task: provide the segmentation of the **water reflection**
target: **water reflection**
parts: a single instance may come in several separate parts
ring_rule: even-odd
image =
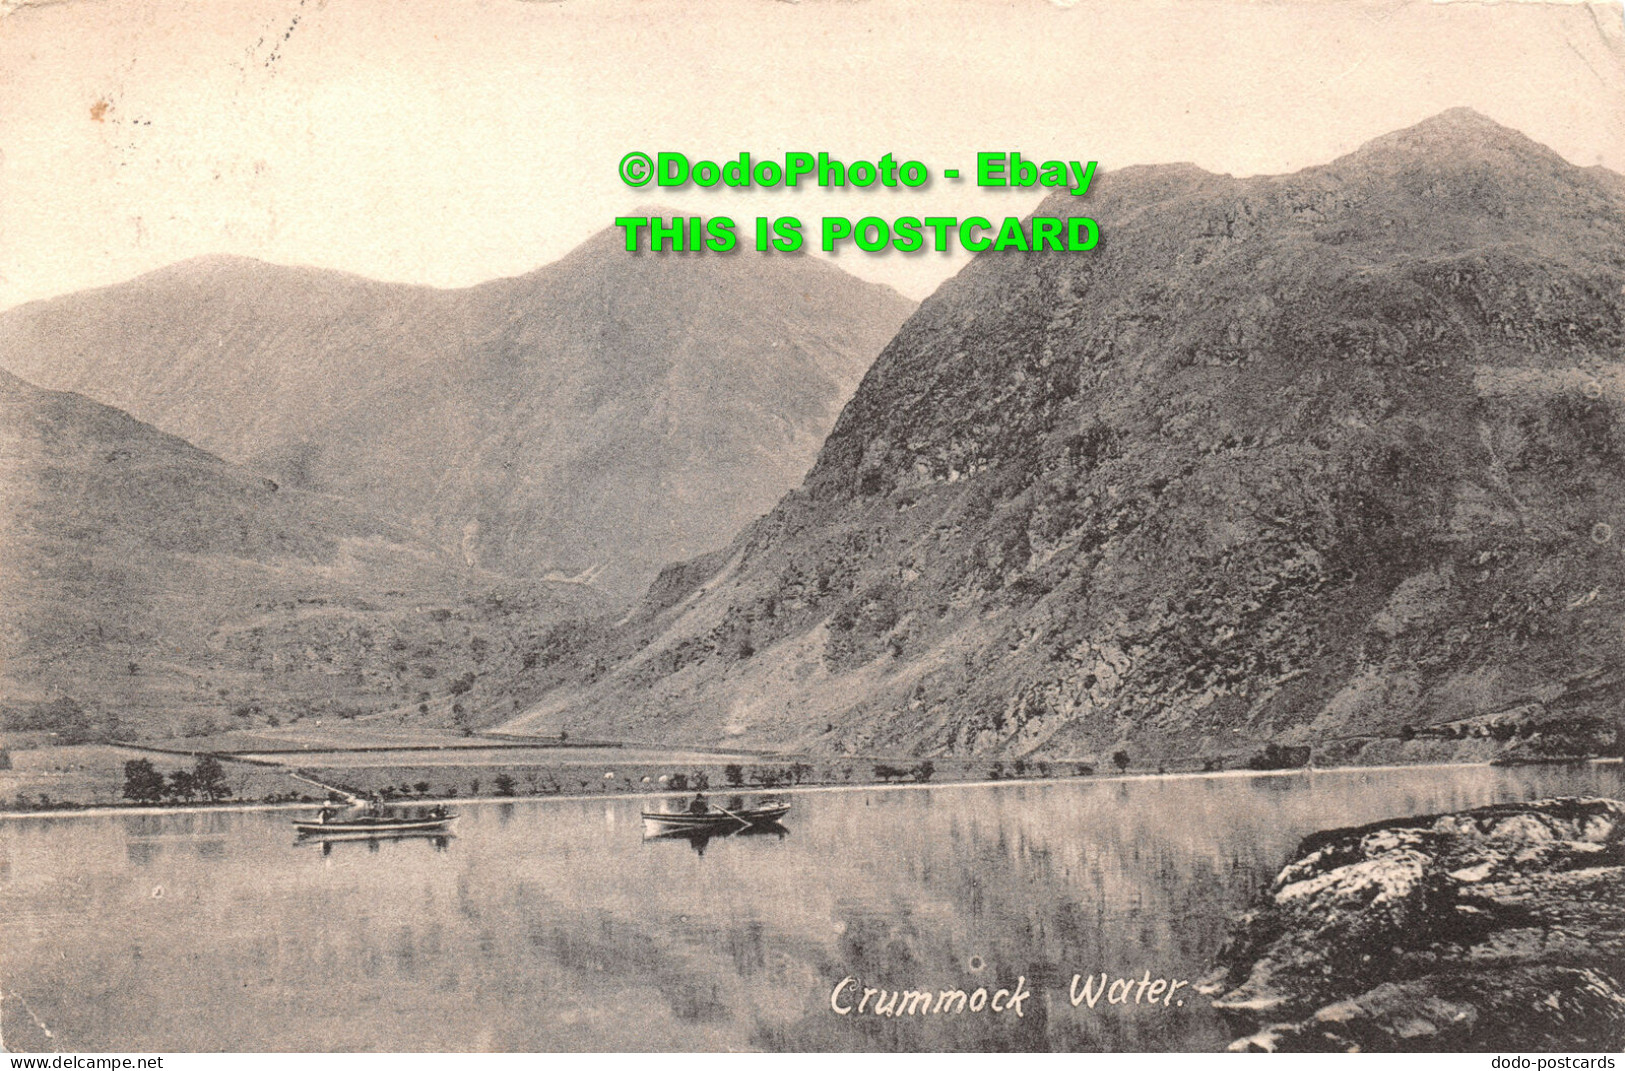
[[[433,850],[440,852],[446,851],[454,835],[441,831],[406,831],[377,833],[361,832],[322,834],[301,834],[295,841],[295,846],[319,846],[323,856],[330,856],[336,846],[361,844],[371,853],[378,853],[384,843],[398,841],[426,841]]]
[[[699,855],[703,855],[707,846],[713,841],[761,836],[773,836],[782,841],[790,832],[782,823],[770,822],[741,827],[737,826],[724,829],[670,830],[655,832],[645,832],[643,838],[645,842],[685,842]]]
[[[0,954],[8,985],[56,1036],[48,1039],[14,1000],[0,1004],[0,1027],[12,1049],[319,1050],[1160,1050],[1214,1049],[1228,1039],[1205,1005],[1074,1008],[1066,995],[1073,973],[1195,978],[1203,974],[1228,922],[1309,831],[1389,817],[1572,792],[1620,796],[1619,767],[1415,769],[797,794],[792,828],[643,840],[637,799],[503,803],[465,806],[457,833],[293,839],[286,812],[207,812],[0,822]],[[1030,988],[1022,1015],[835,1016],[830,991],[848,975],[873,988]]]

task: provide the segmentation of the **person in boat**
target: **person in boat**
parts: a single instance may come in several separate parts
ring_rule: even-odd
[[[690,803],[688,808],[689,813],[698,815],[708,813],[710,809],[707,797],[701,792],[697,792],[694,798]]]

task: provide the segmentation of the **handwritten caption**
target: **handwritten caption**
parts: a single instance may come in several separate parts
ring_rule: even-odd
[[[975,1013],[1024,1015],[1024,1005],[1033,995],[1022,975],[1011,988],[891,989],[864,986],[858,978],[849,975],[836,984],[830,995],[830,1009],[837,1015],[871,1015],[889,1017]],[[1141,977],[1121,976],[1113,978],[1108,972],[1086,975],[1073,974],[1067,997],[1074,1008],[1086,1005],[1092,1010],[1104,1002],[1105,1006],[1130,1005],[1167,1009],[1185,1004],[1180,991],[1191,984],[1186,980],[1155,976],[1147,969]]]

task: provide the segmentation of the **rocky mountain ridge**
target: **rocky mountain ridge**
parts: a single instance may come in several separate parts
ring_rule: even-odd
[[[172,266],[124,284],[27,305],[0,314],[0,366],[47,388],[78,391],[291,488],[342,496],[374,511],[389,511],[421,538],[462,555],[468,565],[515,575],[578,576],[617,598],[640,593],[662,564],[721,546],[801,479],[861,374],[915,305],[886,288],[864,283],[817,259],[798,256],[628,253],[612,227],[556,262],[529,274],[453,291],[380,283],[332,271],[282,267],[237,257],[207,257]]]
[[[206,734],[228,728],[262,728],[309,718],[335,724],[386,712],[424,726],[454,728],[473,708],[518,705],[506,688],[519,673],[531,634],[554,619],[602,610],[602,603],[577,584],[520,583],[476,569],[414,536],[404,526],[334,497],[290,490],[80,395],[42,390],[0,371],[0,729],[42,742]]]
[[[564,655],[538,666],[549,695],[511,727],[862,753],[1225,757],[1273,742],[1370,759],[1390,743],[1427,736],[1481,742],[1488,758],[1509,731],[1536,753],[1617,746],[1621,674],[1625,427],[1625,179],[1598,168],[1582,168],[1475,113],[1457,109],[1295,175],[1238,179],[1179,164],[1102,173],[1084,204],[1057,195],[1039,213],[1096,217],[1103,237],[1095,253],[982,254],[920,306],[870,369],[802,485],[725,550],[666,570],[632,618],[554,638]]]

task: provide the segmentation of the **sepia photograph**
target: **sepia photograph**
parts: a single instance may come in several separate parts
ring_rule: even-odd
[[[1327,0],[0,0],[0,1049],[12,1054],[507,1053],[1523,1053],[1610,1069],[1625,1036],[1625,8],[1613,1]]]

